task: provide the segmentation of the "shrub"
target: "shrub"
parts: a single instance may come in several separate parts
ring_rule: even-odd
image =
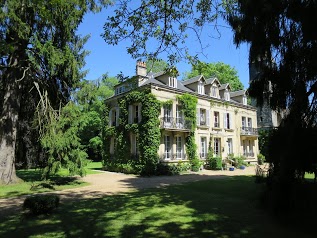
[[[236,168],[240,168],[242,166],[247,166],[247,163],[243,160],[245,160],[245,157],[241,156],[237,157],[235,157],[233,158],[234,164],[234,165]]]
[[[59,206],[59,202],[60,200],[58,196],[56,195],[36,195],[28,197],[24,200],[23,207],[25,209],[29,209],[32,214],[37,215],[42,214],[46,214],[50,213]]]
[[[181,162],[181,161],[176,164],[173,164],[159,163],[157,167],[156,174],[157,175],[177,175],[183,172],[190,170],[191,166],[191,164],[187,162]]]
[[[222,158],[220,157],[210,157],[212,158],[207,158],[207,168],[213,170],[221,170],[222,168]]]
[[[261,165],[265,163],[265,156],[261,154],[258,154],[258,164]]]

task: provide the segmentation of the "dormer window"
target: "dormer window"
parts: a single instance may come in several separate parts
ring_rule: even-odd
[[[175,88],[177,87],[177,81],[175,77],[169,77],[169,86]]]
[[[244,94],[243,99],[243,105],[247,105],[247,98]]]
[[[203,94],[201,95],[205,94],[204,86],[202,82],[199,82],[198,85],[198,94]]]
[[[218,96],[218,92],[217,94],[218,88],[216,86],[212,86],[211,89],[211,96],[217,98]]]
[[[230,101],[230,94],[228,90],[226,89],[225,93],[224,94],[224,98],[226,101]]]

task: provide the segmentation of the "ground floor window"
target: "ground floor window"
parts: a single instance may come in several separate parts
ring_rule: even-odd
[[[171,159],[171,137],[169,135],[165,135],[164,138],[165,152],[164,150],[165,158],[166,159]]]
[[[233,143],[232,138],[228,138],[227,140],[228,150],[228,154],[233,154]]]
[[[220,156],[221,148],[220,150],[221,146],[221,143],[220,138],[214,138],[214,153],[216,156]]]
[[[182,137],[180,136],[176,136],[176,158],[178,159],[182,159],[183,150],[182,141]]]
[[[200,153],[201,158],[206,158],[207,148],[207,138],[205,137],[201,137],[201,140]]]

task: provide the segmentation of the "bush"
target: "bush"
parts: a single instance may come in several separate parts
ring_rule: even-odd
[[[243,160],[245,160],[245,157],[241,156],[239,157],[235,157],[233,158],[234,164],[234,165],[236,168],[240,168],[242,166],[247,166],[247,163]]]
[[[156,175],[177,175],[183,172],[190,170],[191,166],[190,163],[186,162],[181,162],[181,161],[176,164],[173,164],[159,163],[157,167]]]
[[[258,163],[259,165],[263,165],[265,162],[265,156],[261,154],[258,154]]]
[[[195,172],[198,172],[199,171],[202,164],[200,160],[199,159],[195,159],[191,161],[191,170]]]
[[[222,168],[222,158],[220,157],[210,157],[212,158],[207,158],[207,168],[213,170],[221,170]]]
[[[32,214],[37,215],[42,214],[46,214],[50,213],[59,206],[59,202],[60,200],[58,196],[56,195],[36,195],[28,197],[24,200],[23,206],[23,209],[29,209]]]

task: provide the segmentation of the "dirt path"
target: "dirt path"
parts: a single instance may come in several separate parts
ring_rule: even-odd
[[[255,175],[255,166],[249,166],[245,170],[225,171],[215,171],[205,170],[195,173],[194,172],[186,174],[174,176],[141,177],[134,175],[128,175],[119,173],[105,172],[94,174],[81,178],[84,181],[90,183],[90,185],[84,187],[69,189],[61,191],[52,192],[52,194],[59,194],[61,198],[61,202],[81,198],[95,198],[118,193],[134,191],[147,188],[152,188],[197,181],[222,178],[227,176],[248,175]],[[26,196],[21,196],[7,199],[0,199],[0,216],[11,214],[15,212],[20,212],[22,204]]]

